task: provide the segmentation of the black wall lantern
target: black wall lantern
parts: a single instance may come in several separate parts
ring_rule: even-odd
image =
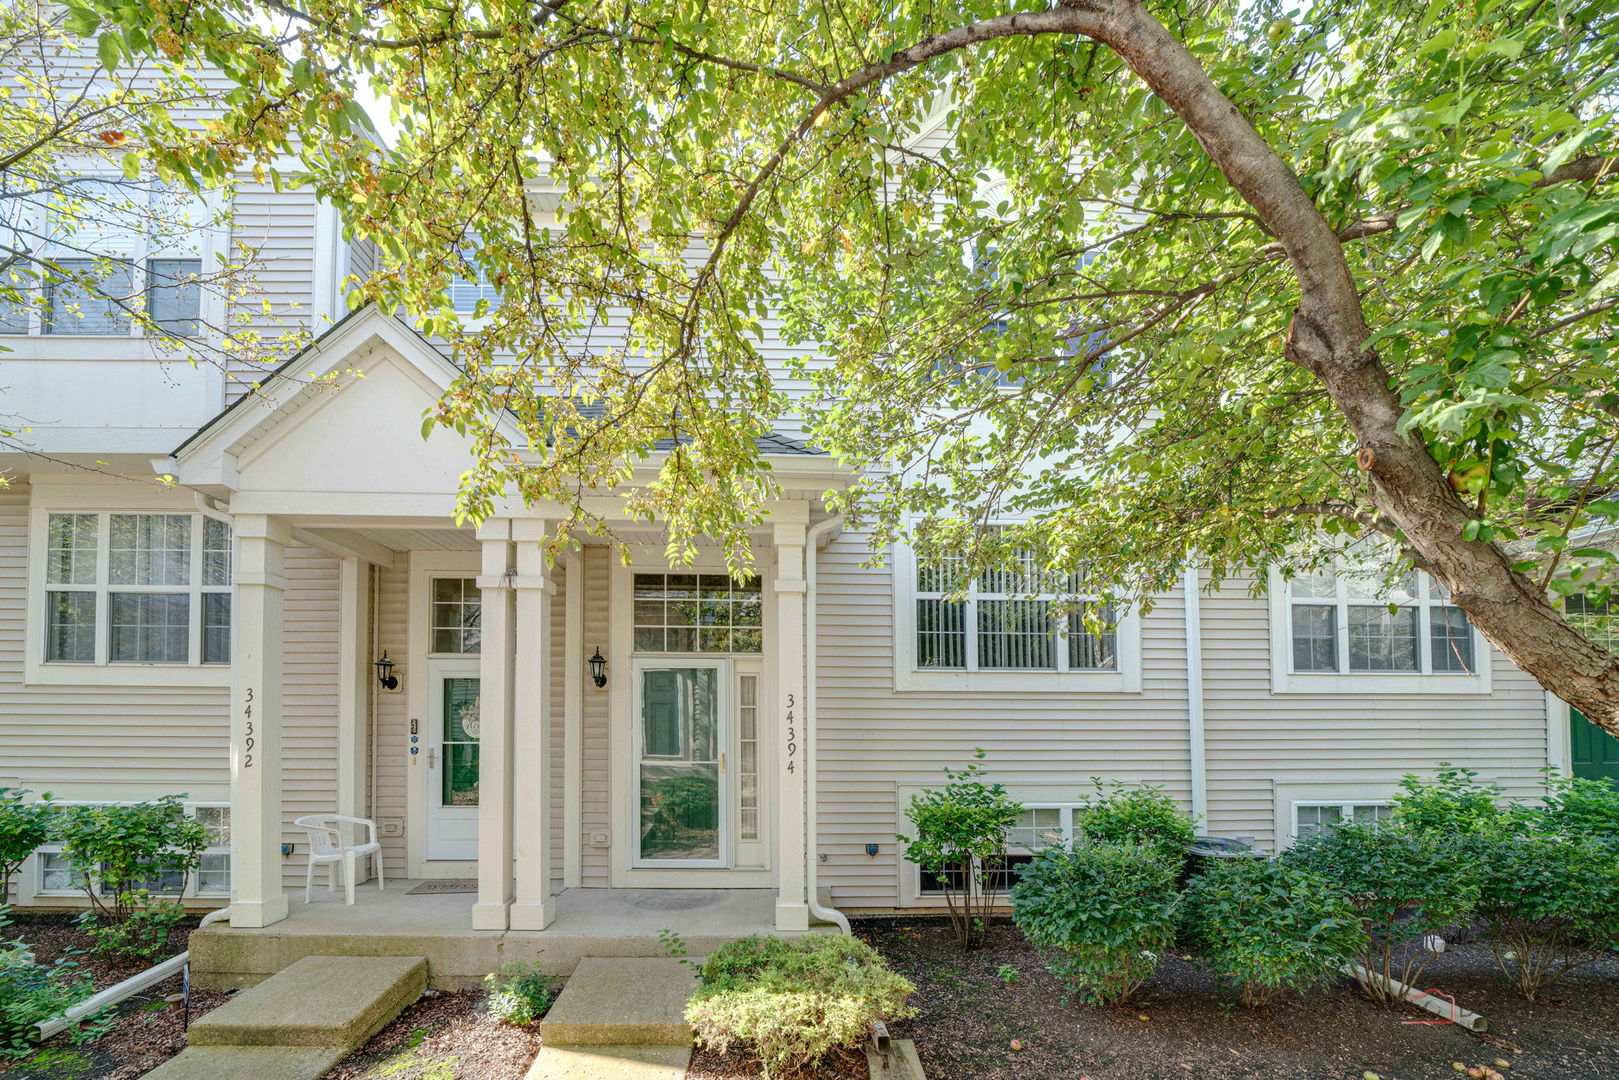
[[[600,688],[605,687],[607,681],[606,674],[607,663],[598,646],[593,655],[588,661],[590,667],[592,679],[596,687]]]
[[[399,679],[392,673],[395,665],[389,658],[386,649],[381,658],[374,662],[380,686],[384,689],[389,691],[396,690],[399,685]]]

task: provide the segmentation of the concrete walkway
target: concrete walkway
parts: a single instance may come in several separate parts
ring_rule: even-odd
[[[222,1080],[227,1077],[258,1080],[316,1080],[420,997],[427,984],[427,962],[421,957],[310,956],[296,962],[200,1018],[188,1031],[188,1048],[147,1075],[151,1080]]]
[[[696,984],[696,967],[670,958],[588,958],[580,960],[566,987],[540,1024],[543,1048],[526,1075],[526,1080],[683,1080],[689,1067],[693,1031],[683,1013]]]

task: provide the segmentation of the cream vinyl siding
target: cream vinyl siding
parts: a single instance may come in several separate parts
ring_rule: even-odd
[[[1331,787],[1325,798],[1338,798],[1344,790],[1380,791],[1407,772],[1427,772],[1441,760],[1475,769],[1514,796],[1532,796],[1541,792],[1539,768],[1547,761],[1545,694],[1542,687],[1478,638],[1479,655],[1492,657],[1491,694],[1400,695],[1396,677],[1370,676],[1366,694],[1270,694],[1270,634],[1286,632],[1270,626],[1267,598],[1248,596],[1249,580],[1232,580],[1202,601],[1206,738],[1210,828],[1221,834],[1251,834],[1266,848],[1290,830],[1291,800],[1313,798],[1304,791]]]
[[[282,712],[282,807],[285,841],[296,844],[293,857],[284,861],[284,881],[289,887],[303,883],[308,852],[308,835],[291,824],[296,817],[306,814],[336,811],[339,632],[339,564],[332,556],[295,543],[289,546],[284,557],[284,574],[287,586],[284,596]]]
[[[597,688],[587,679],[583,689],[582,789],[581,802],[581,882],[584,887],[608,887],[610,883],[610,848],[591,844],[591,834],[612,835],[609,690]],[[598,646],[610,650],[609,617],[609,582],[612,563],[610,550],[605,547],[586,547],[580,552],[584,567],[584,646],[588,653]],[[608,663],[628,663],[628,657],[608,657]]]
[[[549,853],[553,888],[560,889],[562,885],[565,805],[564,800],[565,769],[564,764],[564,713],[565,709],[564,674],[567,659],[565,649],[565,598],[568,584],[566,569],[559,563],[547,571],[553,578],[555,589],[549,600],[550,605],[548,634],[549,672],[547,763],[550,785],[548,812],[549,816]]]
[[[19,480],[0,492],[0,775],[38,793],[49,792],[62,800],[91,802],[145,799],[177,792],[192,802],[229,803],[228,742],[225,712],[228,689],[221,687],[26,686],[23,673],[29,487]],[[283,709],[285,841],[299,843],[298,854],[284,864],[288,883],[302,876],[305,837],[289,825],[294,816],[335,806],[337,606],[338,564],[327,555],[293,543],[286,551]]]
[[[374,805],[386,874],[403,878],[407,872],[407,842],[403,829],[408,820],[408,707],[407,680],[426,675],[408,656],[408,606],[409,554],[399,553],[392,568],[378,571],[378,611],[375,647],[376,657],[386,650],[397,665],[402,687],[399,692],[378,692],[373,679],[370,683],[375,702],[376,747]],[[387,835],[384,829],[385,819],[392,819],[402,827],[398,835]]]
[[[253,330],[260,335],[260,348],[283,359],[297,348],[297,341],[280,341],[289,331],[308,331],[311,326],[316,253],[314,249],[316,198],[309,189],[275,191],[269,186],[246,182],[240,186],[233,203],[231,251],[242,245],[253,251],[255,288],[239,304],[231,331]],[[275,364],[274,357],[264,365],[236,362],[230,367],[225,391],[228,404],[268,377]],[[323,252],[320,258],[335,259],[336,252]],[[271,309],[266,314],[261,302],[268,301]]]
[[[1138,693],[895,692],[894,688],[892,566],[868,570],[858,565],[868,556],[863,536],[846,533],[818,554],[818,831],[812,857],[827,856],[817,867],[819,885],[831,887],[834,904],[851,907],[893,907],[900,903],[902,863],[894,837],[903,830],[899,789],[938,786],[945,766],[961,768],[971,761],[975,746],[984,748],[989,776],[1024,801],[1074,802],[1090,788],[1092,776],[1158,783],[1189,808],[1190,792],[1182,605],[1179,596],[1164,596],[1142,625],[1142,690]],[[867,842],[881,845],[877,858],[864,853]]]

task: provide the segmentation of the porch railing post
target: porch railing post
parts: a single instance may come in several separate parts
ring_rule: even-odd
[[[511,520],[491,517],[477,531],[483,558],[477,584],[482,592],[479,709],[478,898],[471,915],[474,930],[505,930],[509,924],[509,910],[513,893],[513,764],[512,760],[514,612],[513,608]]]
[[[551,687],[551,604],[555,589],[542,546],[549,522],[538,519],[515,519],[511,527],[516,549],[516,656],[513,703],[514,719],[513,757],[515,781],[514,804],[515,899],[510,912],[511,929],[544,930],[555,918],[551,868],[551,755],[550,751]]]
[[[233,842],[231,920],[235,926],[262,927],[277,923],[288,915],[288,903],[282,886],[281,707],[283,608],[283,555],[291,534],[284,521],[265,515],[239,514],[233,521],[234,548],[230,725],[231,827]]]
[[[810,925],[807,886],[806,785],[803,715],[804,683],[804,634],[806,525],[801,522],[782,522],[774,525],[776,618],[772,633],[777,701],[775,705],[777,758],[778,896],[776,904],[776,929],[783,931],[806,931]]]

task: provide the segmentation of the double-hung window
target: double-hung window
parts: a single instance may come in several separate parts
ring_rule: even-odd
[[[1379,582],[1326,571],[1294,579],[1289,584],[1293,669],[1302,672],[1427,672],[1472,674],[1475,665],[1472,628],[1460,609],[1450,604],[1448,594],[1425,574],[1414,572],[1385,591]]]
[[[188,897],[229,897],[231,893],[230,808],[227,804],[190,804],[187,812],[207,829],[209,840],[195,872],[189,875],[170,869],[155,873],[150,879],[135,884],[159,896]],[[85,884],[83,877],[76,872],[60,844],[52,843],[37,848],[35,894],[39,896],[83,896]]]
[[[1004,895],[1017,881],[1019,867],[1032,861],[1044,849],[1066,843],[1072,836],[1074,805],[1026,805],[1017,822],[1008,833],[1004,853],[973,868],[976,872],[969,874],[969,868],[964,864],[949,866],[940,871],[918,871],[918,897],[929,898],[944,896],[947,881],[951,891],[959,893],[970,887],[973,891],[987,889]]]
[[[230,661],[231,591],[231,532],[227,523],[198,513],[140,512],[51,512],[46,516],[43,662],[52,665],[227,665]]]
[[[1350,688],[1355,680],[1370,676],[1424,678],[1421,688],[1435,692],[1467,690],[1469,676],[1476,683],[1486,667],[1484,647],[1463,611],[1454,605],[1444,587],[1425,573],[1414,571],[1390,586],[1377,577],[1325,570],[1277,584],[1282,594],[1273,608],[1282,619],[1277,670],[1282,679],[1302,683],[1288,688],[1300,689],[1326,677],[1342,678],[1339,688]]]
[[[0,318],[0,334],[21,335],[123,337],[144,334],[162,337],[194,337],[200,333],[202,300],[201,277],[209,211],[190,194],[152,181],[81,177],[64,184],[58,192],[8,199],[8,219],[0,225],[11,238],[13,250],[30,252],[23,262],[26,272],[12,273]]]
[[[1115,611],[1107,598],[1081,596],[1082,609],[1058,615],[1059,602],[1077,595],[1077,580],[1041,569],[1032,553],[1024,552],[1014,568],[986,570],[974,580],[961,601],[951,597],[959,570],[955,560],[917,567],[915,597],[915,662],[918,669],[967,671],[1116,672],[1119,668],[1119,636]],[[1086,613],[1094,614],[1102,625],[1096,633],[1086,626]]]
[[[1372,824],[1389,819],[1390,802],[1375,801],[1302,801],[1293,803],[1293,837],[1297,842],[1323,835],[1340,823]]]

